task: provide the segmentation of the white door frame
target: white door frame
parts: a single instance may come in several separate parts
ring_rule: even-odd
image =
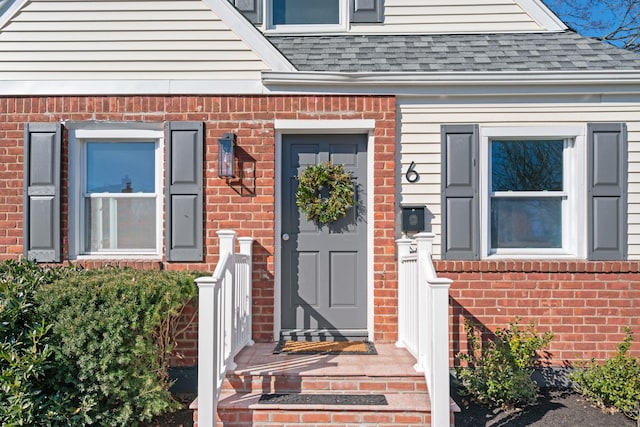
[[[374,141],[375,119],[366,120],[275,120],[274,124],[275,134],[275,202],[274,269],[275,273],[274,282],[274,340],[279,340],[281,329],[281,311],[282,307],[281,296],[281,259],[282,181],[282,135],[287,134],[367,134],[367,244],[367,322],[368,340],[373,341],[374,334],[373,299],[374,269],[373,248],[374,226],[374,181],[373,177],[374,165]]]

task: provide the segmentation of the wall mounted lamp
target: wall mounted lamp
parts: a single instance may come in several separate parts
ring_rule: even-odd
[[[225,133],[222,137],[218,139],[218,177],[227,179],[235,178],[235,148],[237,137],[234,133]]]

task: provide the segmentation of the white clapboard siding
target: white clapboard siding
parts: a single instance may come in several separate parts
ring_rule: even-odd
[[[434,253],[440,256],[441,214],[441,200],[440,163],[441,145],[440,124],[477,124],[481,126],[562,126],[585,125],[590,122],[625,122],[628,127],[629,153],[628,194],[628,222],[629,226],[628,251],[630,259],[640,259],[640,103],[624,102],[598,102],[586,100],[582,102],[528,102],[524,100],[512,103],[486,103],[470,101],[464,104],[430,100],[423,103],[414,100],[399,100],[401,146],[400,150],[402,179],[401,194],[401,203],[409,205],[414,204],[426,204],[427,209],[434,215],[432,222],[432,230],[436,235]],[[415,170],[421,174],[418,182],[411,184],[404,179],[404,173],[412,161],[416,163]]]
[[[202,1],[182,0],[117,1],[111,0],[54,1],[36,0],[27,3],[0,32],[0,55],[3,65],[0,71],[0,80],[67,80],[71,79],[132,80],[162,79],[181,80],[260,80],[260,70],[268,69],[263,60]]]
[[[384,12],[385,16],[384,25],[358,24],[352,25],[351,31],[369,33],[453,33],[508,32],[543,31],[543,27],[519,5],[513,0],[385,0]]]
[[[34,12],[47,12],[65,10],[69,10],[90,12],[101,11],[146,11],[150,10],[157,11],[174,11],[177,9],[204,10],[208,9],[202,1],[198,0],[158,1],[159,0],[147,1],[146,0],[140,1],[131,0],[123,1],[97,1],[74,0],[70,1],[35,1],[31,9]]]

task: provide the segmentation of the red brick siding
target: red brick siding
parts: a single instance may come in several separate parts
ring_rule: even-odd
[[[375,124],[374,159],[374,213],[375,243],[373,248],[375,277],[374,290],[375,339],[382,341],[395,341],[397,325],[396,280],[394,252],[395,224],[395,147],[396,129],[395,98],[386,96],[251,96],[226,97],[206,96],[74,96],[70,97],[38,97],[0,98],[0,259],[16,258],[22,255],[23,173],[23,129],[26,122],[95,121],[132,121],[155,122],[178,121],[205,121],[206,152],[205,164],[205,261],[201,263],[171,263],[164,261],[133,261],[126,264],[141,268],[188,269],[213,271],[218,255],[217,229],[228,228],[238,230],[240,236],[250,236],[256,239],[254,247],[254,339],[258,341],[272,340],[274,292],[275,138],[274,119],[374,119]],[[237,133],[240,160],[249,162],[256,173],[245,182],[253,194],[248,194],[237,181],[228,182],[217,177],[217,139],[225,132]],[[63,254],[68,257],[68,189],[63,187],[62,214]],[[185,354],[185,365],[192,361],[195,333],[192,327],[179,343]],[[63,146],[63,183],[68,182],[68,143],[66,133]],[[84,263],[90,266],[104,265],[106,261]]]
[[[640,356],[640,261],[621,262],[587,261],[505,261],[434,261],[439,275],[453,279],[450,294],[450,315],[452,339],[452,356],[459,351],[466,350],[465,319],[478,323],[493,331],[498,327],[505,327],[519,315],[523,324],[535,320],[540,332],[551,330],[555,335],[550,347],[553,364],[557,365],[591,357],[602,360],[615,354],[617,344],[624,338],[624,327],[631,326],[637,338],[632,351]]]

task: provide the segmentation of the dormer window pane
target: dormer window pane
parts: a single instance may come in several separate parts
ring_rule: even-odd
[[[340,0],[273,0],[272,6],[273,8],[273,25],[279,25],[334,24],[340,24]]]

